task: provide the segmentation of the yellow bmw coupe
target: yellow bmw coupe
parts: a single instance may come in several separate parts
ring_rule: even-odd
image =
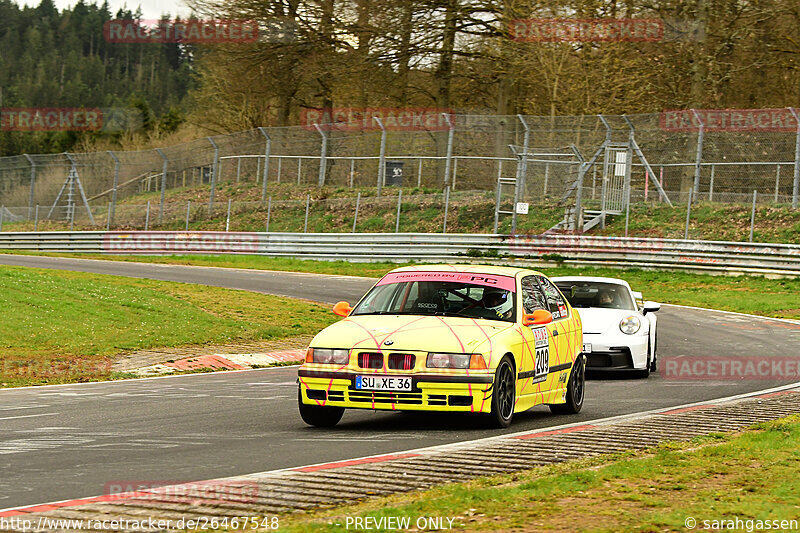
[[[345,318],[318,333],[310,344],[304,364],[299,368],[299,408],[302,419],[311,426],[330,427],[339,422],[346,408],[393,410],[413,410],[481,413],[494,427],[509,427],[514,414],[544,403],[555,413],[578,413],[583,405],[585,384],[585,358],[582,353],[582,328],[580,318],[556,286],[540,272],[520,268],[468,265],[428,265],[395,269],[383,277],[353,308],[347,302],[337,302],[332,311]]]

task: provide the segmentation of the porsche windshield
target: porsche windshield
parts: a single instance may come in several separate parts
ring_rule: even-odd
[[[586,281],[558,281],[555,283],[574,308],[598,308],[636,310],[636,307],[627,288],[622,285],[604,282]]]
[[[392,314],[450,316],[499,320],[513,322],[515,318],[515,303],[514,292],[508,288],[466,282],[436,281],[403,281],[380,284],[373,288],[353,310],[351,315]]]

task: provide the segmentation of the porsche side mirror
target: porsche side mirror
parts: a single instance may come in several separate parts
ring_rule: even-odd
[[[340,301],[333,306],[333,313],[339,316],[344,317],[348,316],[352,310],[352,308],[348,302],[344,301]]]
[[[550,323],[553,321],[553,316],[551,312],[543,309],[537,309],[531,314],[524,314],[523,317],[522,324],[526,326],[535,325],[542,325]]]
[[[649,301],[645,301],[644,304],[642,314],[645,314],[649,312],[656,312],[660,310],[661,306],[661,304],[656,302]]]

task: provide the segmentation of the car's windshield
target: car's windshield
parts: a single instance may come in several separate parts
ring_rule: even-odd
[[[627,288],[623,285],[605,282],[587,281],[559,281],[555,283],[574,308],[601,308],[631,310],[637,310]]]
[[[488,282],[482,280],[472,281],[444,281],[448,279],[458,279],[458,273],[446,273],[444,277],[436,276],[415,275],[405,276],[419,279],[403,281],[385,278],[365,296],[352,312],[350,316],[377,314],[399,314],[466,317],[508,321],[515,321],[514,278],[508,278],[495,285],[499,277],[494,277]]]

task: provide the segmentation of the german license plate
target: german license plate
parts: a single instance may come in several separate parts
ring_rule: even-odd
[[[372,376],[356,376],[355,388],[361,390],[399,391],[412,391],[412,377]]]
[[[586,344],[583,344],[583,353],[592,353],[592,344],[588,343],[584,343]]]

